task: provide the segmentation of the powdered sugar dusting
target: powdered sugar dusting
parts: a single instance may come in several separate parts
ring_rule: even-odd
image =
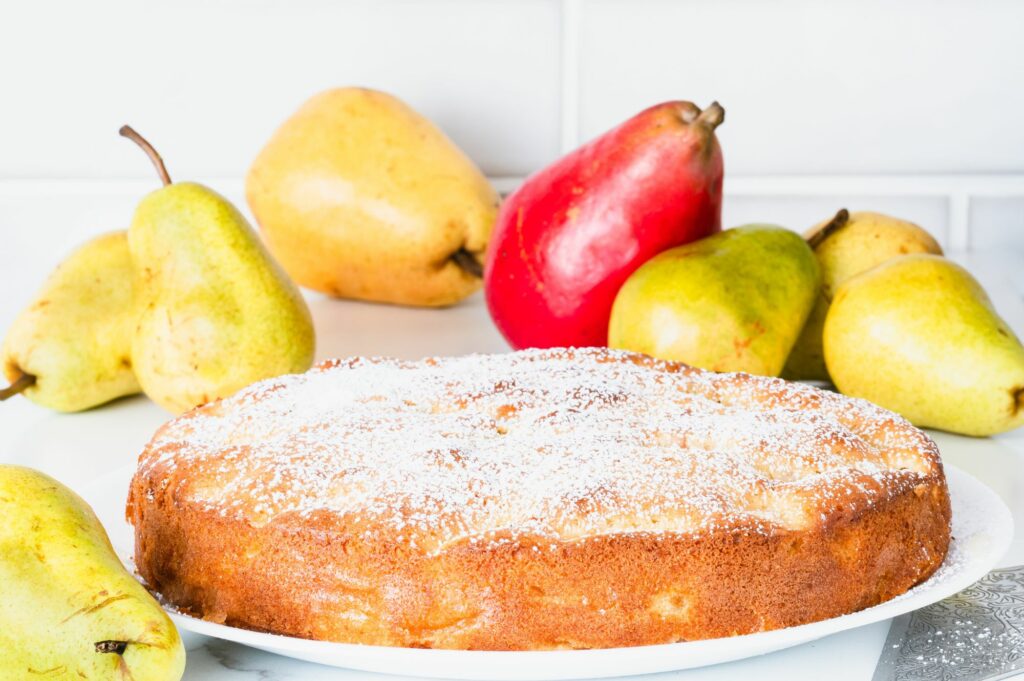
[[[286,520],[289,514],[333,513],[366,527],[385,526],[408,541],[437,547],[460,538],[525,532],[579,539],[606,532],[699,532],[739,523],[764,530],[804,527],[837,503],[864,504],[919,482],[939,469],[937,450],[929,438],[897,416],[865,402],[774,379],[735,374],[715,374],[605,349],[562,349],[415,361],[359,358],[325,363],[309,372],[260,382],[231,397],[173,421],[160,431],[140,458],[139,475],[179,485],[176,495],[257,524]]]

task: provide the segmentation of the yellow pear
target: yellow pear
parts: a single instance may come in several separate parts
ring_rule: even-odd
[[[341,88],[323,92],[308,101],[278,129],[250,168],[246,183],[247,200],[272,252],[300,285],[338,297],[420,306],[442,306],[458,302],[479,288],[483,259],[499,203],[498,195],[472,161],[437,127],[395,97],[381,92],[360,88]]]
[[[119,561],[99,520],[85,501],[54,479],[28,468],[0,464],[0,597],[0,677],[6,681],[35,679],[163,681],[176,681],[182,677],[186,654],[176,628],[156,601]]]
[[[19,392],[40,405],[66,412],[83,410],[141,390],[131,367],[131,333],[134,325],[132,267],[125,231],[116,231],[93,239],[76,250],[53,272],[31,304],[17,318],[8,332],[3,348],[3,370],[11,386],[0,393],[1,400]]]
[[[828,380],[822,346],[822,331],[828,309],[837,288],[848,279],[896,256],[914,253],[942,254],[941,247],[929,233],[916,224],[875,212],[861,211],[851,213],[842,208],[832,219],[818,224],[805,234],[819,262],[822,275],[822,284],[813,309],[787,361],[783,376],[792,379]]]
[[[296,287],[265,249],[257,234],[234,206],[211,189],[195,183],[172,183],[157,152],[132,129],[125,126],[120,132],[140,145],[150,156],[165,185],[140,200],[127,235],[136,275],[136,324],[131,342],[132,363],[145,394],[170,411],[179,412],[230,394],[260,379],[308,370],[314,356],[314,335],[310,312]]]
[[[846,281],[837,291],[827,315],[823,339],[828,370],[837,388],[845,394],[863,398],[906,416],[913,424],[974,436],[992,435],[1024,425],[1024,348],[993,307],[984,290],[964,268],[936,255],[917,254],[897,257]]]

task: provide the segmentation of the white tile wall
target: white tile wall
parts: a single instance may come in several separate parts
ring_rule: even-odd
[[[0,8],[0,177],[137,177],[151,174],[144,159],[116,134],[119,126],[128,121],[159,146],[173,174],[240,177],[275,127],[311,94],[331,86],[361,84],[394,92],[437,122],[492,175],[524,174],[553,158],[559,150],[560,6],[556,0],[300,0],[181,0],[161,2],[121,0],[5,2]]]
[[[801,230],[842,206],[892,211],[929,227],[949,249],[1024,251],[1024,3],[1011,0],[952,1],[810,0],[425,0],[181,0],[170,2],[116,0],[0,2],[0,231],[8,253],[17,253],[2,279],[2,298],[28,297],[14,281],[38,281],[64,253],[90,233],[126,225],[137,196],[151,186],[152,170],[136,149],[115,134],[120,123],[130,122],[159,145],[175,177],[206,179],[238,200],[241,175],[274,127],[312,93],[334,85],[363,84],[395,92],[441,125],[503,187],[647,105],[665,99],[720,100],[729,112],[720,133],[727,160],[725,225],[765,220]]]
[[[977,198],[971,202],[970,211],[970,246],[975,250],[995,250],[1016,249],[1024,251],[1024,196],[992,196]],[[1024,260],[1019,268],[1024,275]]]
[[[1019,172],[1024,170],[1024,67],[1024,3],[1014,0],[903,0],[894,3],[883,0],[693,0],[591,0],[583,4],[579,40],[580,127],[583,138],[593,136],[644,105],[670,98],[692,99],[702,105],[716,98],[728,111],[719,135],[726,150],[727,170],[742,175],[790,173],[918,173]]]
[[[1024,174],[899,175],[779,175],[739,176],[727,173],[724,187],[726,198],[723,209],[723,224],[731,225],[756,219],[770,220],[796,228],[819,219],[819,214],[844,206],[854,210],[877,210],[913,220],[932,231],[947,250],[953,252],[982,251],[998,249],[1017,253],[1024,271],[1024,235],[1019,227],[1024,218],[1019,209],[1024,202]]]

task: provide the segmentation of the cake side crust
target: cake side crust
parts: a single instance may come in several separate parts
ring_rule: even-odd
[[[712,638],[793,626],[845,614],[889,600],[928,578],[941,564],[949,544],[950,504],[942,473],[927,480],[909,479],[890,496],[853,514],[837,509],[828,522],[799,532],[760,526],[725,528],[698,536],[652,533],[607,535],[572,541],[526,536],[495,536],[461,542],[434,556],[415,551],[398,537],[362,542],[358,526],[327,514],[279,520],[261,527],[236,522],[214,511],[174,500],[173,493],[146,502],[143,479],[133,482],[131,516],[136,528],[136,565],[149,586],[184,611],[234,626],[320,640],[394,646],[499,650],[620,647]]]

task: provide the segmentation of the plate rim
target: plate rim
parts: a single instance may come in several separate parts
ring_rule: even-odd
[[[990,538],[987,548],[972,550],[982,557],[967,562],[964,569],[937,586],[920,594],[903,595],[869,608],[827,619],[790,627],[729,637],[640,646],[575,650],[501,651],[423,649],[313,640],[228,626],[185,615],[164,607],[176,626],[186,631],[299,659],[331,665],[325,658],[342,658],[355,665],[333,664],[339,668],[360,671],[400,674],[395,668],[415,666],[419,675],[437,678],[490,679],[582,679],[678,670],[717,663],[664,665],[665,658],[684,657],[687,650],[751,648],[751,653],[723,657],[717,662],[726,662],[784,649],[837,633],[886,620],[948,597],[968,587],[997,566],[1009,548],[1014,534],[1014,523],[1010,509],[993,489],[969,473],[951,464],[942,463],[949,488],[973,487],[971,499],[983,498],[992,521],[985,529]],[[127,496],[127,486],[122,491],[118,483],[131,478],[137,466],[129,464],[108,473],[83,487],[82,497],[97,497],[116,488],[121,499]],[[620,661],[623,656],[648,661],[623,671],[620,663],[596,676],[591,667]],[[484,677],[477,673],[454,674],[451,665],[457,663],[473,669],[493,665],[498,668]],[[504,665],[524,663],[536,667],[547,666],[546,675],[500,668]],[[359,658],[389,658],[397,663],[390,668],[359,663]],[[127,555],[114,543],[115,552],[131,573],[138,578],[131,555]],[[586,667],[587,673],[552,673],[552,665],[569,668]],[[119,514],[120,529],[132,530],[123,514]],[[432,671],[435,665],[446,667],[439,671]],[[927,585],[931,578],[913,589]]]

